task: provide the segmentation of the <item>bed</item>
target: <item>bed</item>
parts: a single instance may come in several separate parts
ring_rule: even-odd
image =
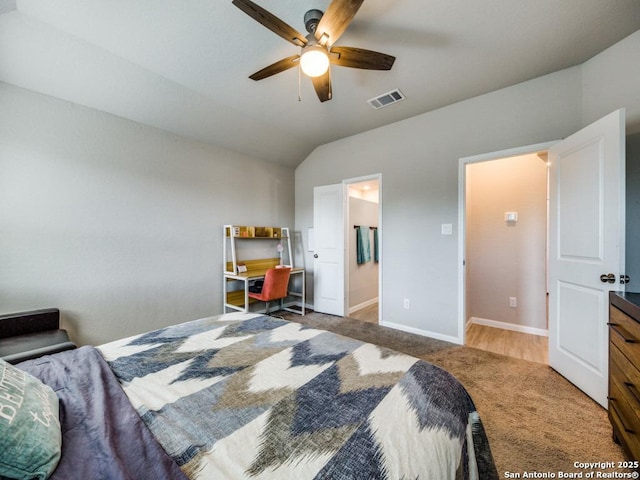
[[[14,386],[28,391],[21,374],[37,383],[38,402],[52,401],[31,417],[49,422],[48,435],[61,442],[46,452],[38,451],[26,437],[0,434],[2,457],[12,456],[9,446],[24,456],[17,468],[0,459],[0,476],[15,467],[14,476],[31,467],[33,478],[74,479],[436,479],[498,479],[483,426],[468,392],[451,374],[429,363],[374,345],[265,315],[231,313],[184,323],[94,347],[87,346],[10,366],[5,363],[0,386],[0,399]],[[46,384],[56,394],[46,398]],[[2,423],[3,404],[0,400],[0,427]],[[49,438],[39,431],[38,439]]]

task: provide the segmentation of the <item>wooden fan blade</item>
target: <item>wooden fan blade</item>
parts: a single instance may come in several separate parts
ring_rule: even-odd
[[[376,70],[390,70],[394,63],[395,57],[387,54],[359,48],[340,46],[331,47],[330,56],[330,63],[345,67]]]
[[[272,64],[249,76],[250,79],[257,81],[274,75],[280,73],[293,67],[298,65],[298,61],[301,55],[295,55],[280,60]]]
[[[315,38],[323,45],[333,45],[343,33],[351,22],[362,4],[364,0],[333,0],[328,6],[319,23],[314,34]],[[327,36],[326,40],[323,35]]]
[[[332,99],[332,89],[330,77],[330,68],[324,75],[317,77],[311,77],[312,83],[320,101],[320,102],[324,102]]]
[[[249,0],[233,0],[232,3],[241,10],[258,22],[270,30],[283,38],[293,44],[302,47],[308,43],[304,35],[269,12],[258,5]]]

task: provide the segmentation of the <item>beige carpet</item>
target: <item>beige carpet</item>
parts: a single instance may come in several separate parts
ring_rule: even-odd
[[[548,366],[415,335],[350,319],[311,312],[303,317],[286,313],[283,318],[383,346],[421,358],[444,368],[457,377],[468,390],[476,404],[486,430],[500,478],[507,478],[504,472],[585,472],[574,467],[574,462],[615,462],[624,459],[621,448],[611,440],[611,430],[606,411]]]

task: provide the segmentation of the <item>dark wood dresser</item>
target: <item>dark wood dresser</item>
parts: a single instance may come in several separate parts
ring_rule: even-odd
[[[640,460],[640,293],[632,293],[610,292],[609,343],[609,390],[608,415],[613,428],[613,439],[622,445],[626,455],[632,460]]]

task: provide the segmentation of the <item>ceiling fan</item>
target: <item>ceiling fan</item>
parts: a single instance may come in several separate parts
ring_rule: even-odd
[[[346,67],[375,70],[390,70],[396,58],[386,54],[364,49],[342,46],[335,46],[335,44],[351,22],[364,0],[332,0],[325,12],[315,9],[307,11],[304,16],[305,29],[310,33],[305,36],[266,10],[249,0],[232,0],[233,4],[262,25],[296,46],[301,47],[301,53],[280,60],[252,74],[249,78],[257,81],[285,71],[299,64],[302,71],[311,78],[315,90],[321,103],[332,99],[332,91],[329,64]]]

